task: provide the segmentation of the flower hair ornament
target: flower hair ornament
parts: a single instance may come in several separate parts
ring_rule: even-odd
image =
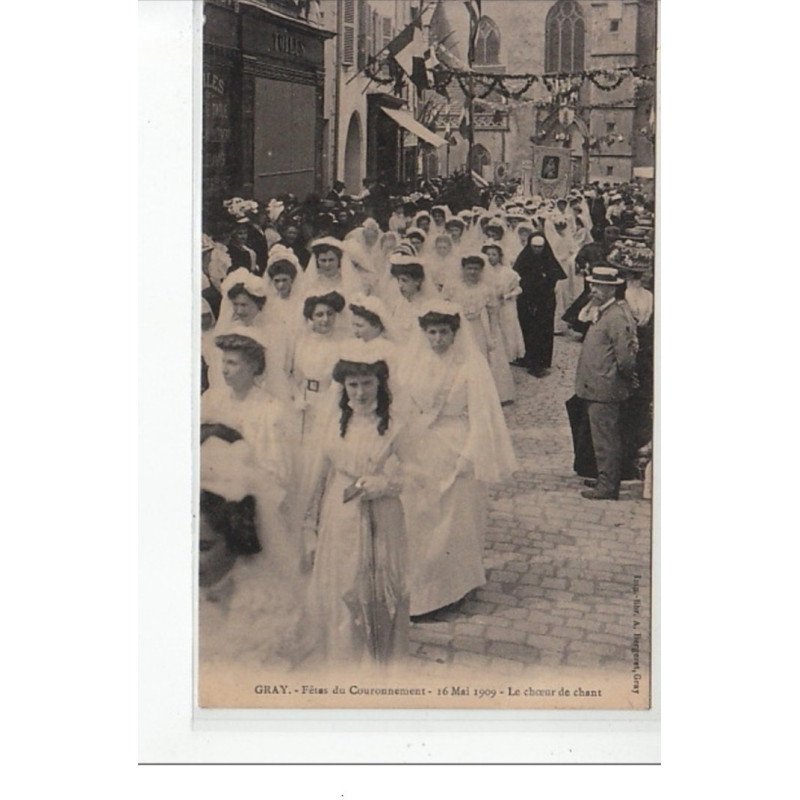
[[[231,216],[238,220],[244,218],[247,214],[258,212],[258,202],[251,200],[246,200],[239,197],[235,197],[223,201],[223,206]]]

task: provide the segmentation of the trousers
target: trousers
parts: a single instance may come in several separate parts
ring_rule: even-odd
[[[600,402],[588,401],[587,406],[592,440],[597,466],[598,478],[596,487],[598,491],[618,496],[621,480],[623,447],[621,425],[620,423],[622,404],[618,402]]]

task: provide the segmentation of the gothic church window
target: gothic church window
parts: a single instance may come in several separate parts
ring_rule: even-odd
[[[552,73],[569,73],[580,72],[584,67],[585,23],[580,4],[577,0],[558,0],[549,11],[546,20],[545,53],[545,71]]]
[[[500,32],[496,23],[491,18],[483,16],[479,22],[475,42],[475,56],[474,63],[478,65],[498,65],[500,62]]]

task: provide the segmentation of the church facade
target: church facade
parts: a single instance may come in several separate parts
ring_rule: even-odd
[[[619,85],[610,90],[586,80],[580,89],[552,105],[545,101],[551,93],[538,81],[519,103],[493,93],[475,105],[475,144],[472,155],[472,169],[490,181],[504,174],[523,175],[530,169],[535,145],[569,148],[572,158],[573,181],[626,182],[635,177],[652,179],[655,161],[654,146],[655,84],[627,74]],[[655,75],[657,0],[483,0],[473,63],[474,70],[506,74],[536,73],[550,75],[627,67],[647,68]],[[451,171],[467,163],[467,143],[457,135],[446,157]],[[456,130],[464,99],[457,86],[451,94],[450,125]],[[455,54],[466,63],[463,48]],[[441,163],[439,173],[444,174],[448,169]],[[439,128],[443,128],[447,118],[443,116]]]

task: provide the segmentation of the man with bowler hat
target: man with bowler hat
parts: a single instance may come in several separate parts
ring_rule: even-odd
[[[635,385],[636,358],[638,347],[635,321],[626,304],[616,298],[617,289],[623,282],[617,269],[607,266],[596,266],[586,280],[591,286],[591,303],[581,311],[581,319],[589,323],[578,362],[576,377],[576,395],[586,402],[592,440],[597,464],[598,478],[595,488],[581,492],[584,498],[594,500],[618,500],[622,472],[623,446],[621,416],[623,403],[630,397]]]

